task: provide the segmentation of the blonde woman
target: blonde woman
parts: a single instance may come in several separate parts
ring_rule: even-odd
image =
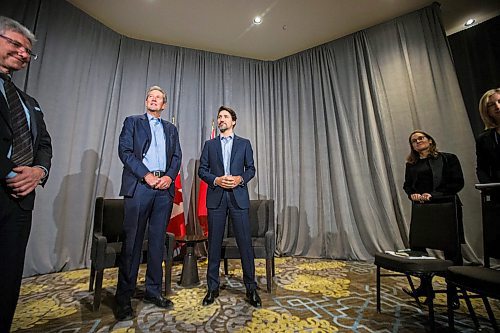
[[[476,142],[476,148],[477,164],[476,171],[477,177],[480,183],[491,183],[500,182],[500,88],[496,88],[487,91],[482,97],[479,103],[479,112],[485,126],[485,131],[478,136]]]

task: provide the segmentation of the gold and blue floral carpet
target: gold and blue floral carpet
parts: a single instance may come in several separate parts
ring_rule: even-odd
[[[24,279],[20,297],[12,328],[12,332],[79,332],[291,332],[428,332],[426,307],[420,308],[416,302],[401,291],[402,286],[407,286],[406,278],[392,277],[382,279],[382,313],[376,313],[375,281],[376,267],[370,263],[298,258],[277,258],[273,290],[271,294],[266,293],[265,262],[256,259],[256,270],[263,307],[257,310],[245,302],[245,289],[242,283],[240,263],[236,260],[230,261],[230,271],[228,276],[221,275],[221,292],[215,303],[205,307],[200,305],[205,293],[204,277],[206,270],[206,262],[199,262],[199,273],[202,281],[199,287],[183,288],[174,283],[180,276],[182,264],[175,264],[173,270],[172,294],[168,297],[174,302],[174,309],[166,310],[142,302],[145,266],[141,266],[137,293],[132,303],[136,316],[132,321],[116,322],[113,313],[114,303],[113,298],[117,280],[117,269],[109,269],[105,271],[103,298],[100,311],[92,312],[93,293],[88,291],[89,269],[43,275]],[[435,303],[437,331],[447,331],[446,301],[445,294],[437,294]],[[458,332],[476,332],[462,299],[461,308],[455,312],[455,324]],[[472,299],[483,332],[492,332],[481,300]],[[499,319],[500,304],[494,300],[490,303]],[[444,288],[444,281],[438,279],[434,282],[436,288]]]

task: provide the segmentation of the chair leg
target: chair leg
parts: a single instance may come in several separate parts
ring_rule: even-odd
[[[228,275],[228,259],[226,258],[224,258],[224,274],[227,275]]]
[[[453,289],[450,282],[447,281],[447,306],[448,318],[448,322],[449,328],[451,332],[454,332],[454,312],[452,304],[452,297]]]
[[[480,328],[480,325],[469,297],[465,289],[461,289],[463,296],[465,301],[472,320],[477,330],[481,329]]]
[[[406,277],[408,281],[412,292],[415,293],[416,293],[416,289],[414,285],[413,281],[410,275],[408,274],[406,274]],[[422,307],[422,305],[418,296],[414,298],[416,302],[419,307]]]
[[[164,294],[166,296],[172,293],[171,285],[172,277],[173,258],[174,254],[175,241],[175,237],[172,233],[167,233],[165,239],[165,248],[164,267],[164,279],[165,289]]]
[[[272,259],[270,258],[266,258],[266,276],[267,288],[267,292],[270,293],[272,292]]]
[[[431,332],[435,332],[435,326],[434,305],[434,291],[432,285],[432,276],[426,276],[422,277],[422,283],[426,286],[428,307],[429,317],[429,321]]]
[[[499,329],[496,322],[494,314],[490,305],[487,297],[485,296],[480,297],[482,298],[483,302],[488,314],[488,316],[495,332],[499,332]]]
[[[272,276],[275,277],[275,259],[273,254],[272,259]]]
[[[103,276],[103,271],[101,271],[103,270],[97,271],[96,276],[95,287],[93,305],[93,311],[98,311],[100,307],[102,290]]]
[[[435,323],[434,308],[433,299],[430,299],[429,303],[428,301],[429,315],[429,321],[431,332],[435,332]]]
[[[172,260],[165,260],[164,263],[165,266],[164,271],[165,281],[164,279],[165,288],[164,295],[166,296],[172,293],[171,285],[172,273],[172,267],[173,265]]]
[[[92,266],[90,271],[89,286],[89,292],[93,291],[94,287],[95,276],[96,272],[95,274],[95,270]]]
[[[380,313],[381,311],[380,292],[380,266],[377,265],[376,282],[376,296],[377,308],[377,312]]]

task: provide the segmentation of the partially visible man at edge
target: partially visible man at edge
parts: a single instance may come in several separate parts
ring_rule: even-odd
[[[36,55],[32,52],[32,46],[35,41],[34,34],[18,22],[6,17],[0,16],[0,188],[0,296],[0,332],[9,332],[19,296],[27,244],[30,233],[35,196],[35,188],[39,185],[44,185],[47,180],[51,164],[52,152],[51,139],[46,127],[40,106],[36,100],[17,88],[11,80],[13,73],[26,67],[32,59],[36,59]]]

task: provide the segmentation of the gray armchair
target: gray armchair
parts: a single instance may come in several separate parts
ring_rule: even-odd
[[[266,258],[266,272],[267,290],[270,294],[272,290],[272,279],[275,275],[274,257],[275,247],[274,212],[274,200],[251,200],[249,209],[252,243],[255,258]],[[227,231],[226,236],[223,242],[221,258],[224,258],[224,271],[227,276],[228,273],[228,259],[236,259],[240,258],[239,252],[234,234],[230,217],[227,226]]]
[[[122,245],[122,228],[124,216],[124,199],[106,199],[99,196],[96,200],[94,216],[94,227],[92,239],[91,256],[91,265],[89,287],[89,291],[94,291],[93,311],[99,311],[101,300],[103,276],[105,268],[117,267]],[[166,242],[164,254],[165,268],[164,276],[165,280],[165,293],[169,293],[171,289],[171,275],[173,251],[175,243],[175,238],[173,234],[167,233],[166,238]],[[142,250],[147,252],[147,239],[144,239]]]

